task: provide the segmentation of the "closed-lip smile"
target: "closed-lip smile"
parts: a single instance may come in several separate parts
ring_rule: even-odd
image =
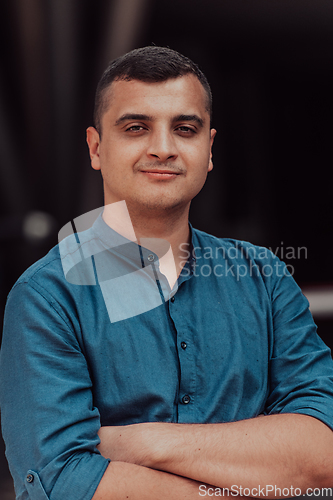
[[[158,169],[153,168],[149,169],[144,169],[140,170],[141,172],[146,173],[152,173],[169,174],[173,174],[178,175],[178,172],[174,171],[175,170],[163,169]]]
[[[152,178],[159,179],[170,179],[175,177],[179,175],[181,173],[176,171],[167,169],[160,169],[152,168],[150,169],[144,170],[140,170],[140,172]]]

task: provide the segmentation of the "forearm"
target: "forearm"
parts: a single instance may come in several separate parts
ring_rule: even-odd
[[[281,488],[288,488],[292,485],[303,490],[309,487],[318,487],[331,486],[333,482],[333,434],[328,427],[315,419],[302,415],[284,414],[224,424],[198,425],[164,425],[159,429],[150,428],[159,436],[158,446],[153,447],[153,461],[146,460],[147,465],[219,486],[229,488],[233,485],[241,485],[253,488],[259,485],[276,485]],[[155,436],[151,434],[152,443],[156,443]]]
[[[333,433],[329,428],[314,418],[301,415],[282,414],[231,423],[215,424],[173,424],[163,423],[139,424],[132,426],[113,428],[109,434],[107,428],[102,428],[102,454],[114,459],[132,461],[151,468],[162,470],[212,484],[222,488],[230,488],[235,485],[252,488],[265,485],[275,485],[281,488],[302,488],[331,486],[333,481]]]
[[[122,500],[126,498],[133,500],[171,500],[189,500],[201,498],[199,487],[200,483],[187,478],[167,473],[128,463],[115,461],[110,463],[94,495],[93,500]]]

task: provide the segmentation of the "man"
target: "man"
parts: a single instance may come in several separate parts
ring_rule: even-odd
[[[207,79],[190,60],[167,48],[149,47],[135,50],[111,63],[102,78],[96,95],[95,126],[86,130],[92,167],[102,172],[106,209],[89,230],[70,236],[24,274],[11,291],[7,304],[1,362],[2,372],[1,400],[7,455],[18,499],[86,500],[129,499],[187,499],[220,493],[227,488],[235,495],[280,497],[304,494],[308,489],[333,485],[333,365],[329,350],[317,336],[308,304],[282,262],[266,250],[247,243],[216,238],[196,230],[187,224],[190,202],[201,189],[212,166],[212,146],[216,131],[210,127],[211,97]],[[133,287],[141,307],[132,317],[125,305]],[[150,298],[158,289],[159,305]],[[125,277],[130,285],[122,288]]]

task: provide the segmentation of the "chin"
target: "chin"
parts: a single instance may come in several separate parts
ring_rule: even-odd
[[[162,212],[160,213],[172,212],[188,205],[189,202],[179,199],[169,199],[164,196],[153,199],[137,200],[136,203],[130,203],[129,206],[135,211],[140,212],[138,211],[157,212],[155,213]]]

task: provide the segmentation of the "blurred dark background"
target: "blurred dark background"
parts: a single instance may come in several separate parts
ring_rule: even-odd
[[[56,243],[59,229],[70,220],[103,204],[101,177],[91,169],[85,139],[85,129],[91,124],[95,87],[108,61],[134,48],[154,43],[178,50],[197,62],[211,83],[214,100],[213,126],[219,131],[214,146],[214,168],[203,191],[193,202],[191,220],[194,226],[220,237],[234,237],[269,247],[291,266],[297,281],[310,300],[320,336],[333,348],[333,260],[331,255],[333,243],[333,0],[112,0],[10,0],[1,3],[0,30],[1,52],[0,73],[0,312],[2,317],[7,293],[21,273]],[[0,449],[0,495],[2,500],[12,500],[13,494],[4,454]]]

